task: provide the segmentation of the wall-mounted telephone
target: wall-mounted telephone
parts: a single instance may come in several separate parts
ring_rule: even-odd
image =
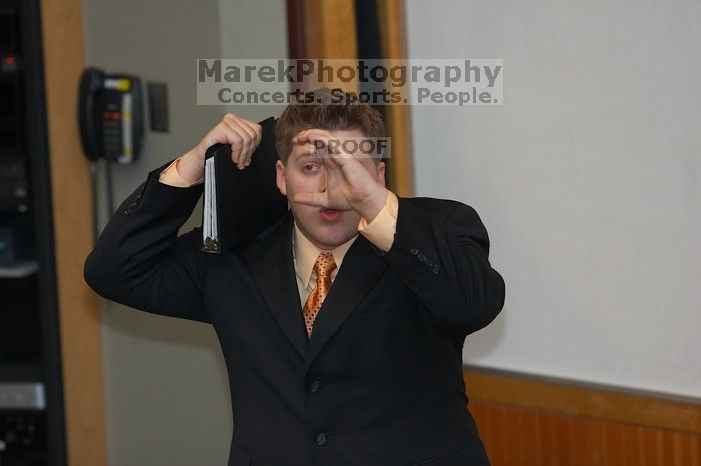
[[[133,76],[118,74],[105,74],[101,69],[89,67],[84,70],[81,77],[79,93],[79,116],[81,140],[85,154],[92,161],[102,158],[122,164],[130,163],[136,160],[142,145],[144,134],[143,94],[140,79]]]
[[[143,143],[144,126],[143,93],[140,79],[134,76],[119,74],[107,74],[97,68],[89,67],[83,71],[80,82],[78,107],[80,135],[84,153],[91,162],[91,169],[93,204],[93,222],[94,238],[98,236],[97,162],[102,159],[105,171],[107,202],[110,216],[114,211],[114,202],[111,167],[112,163],[127,164],[136,161]]]

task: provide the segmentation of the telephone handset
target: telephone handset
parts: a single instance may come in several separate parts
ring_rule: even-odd
[[[144,132],[143,97],[140,79],[134,76],[118,74],[109,75],[97,68],[90,67],[84,70],[81,77],[79,93],[79,117],[81,141],[86,155],[92,162],[102,158],[122,164],[131,163],[137,159],[142,145]]]

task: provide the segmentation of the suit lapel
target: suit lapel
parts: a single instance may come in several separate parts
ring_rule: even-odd
[[[315,319],[312,334],[307,347],[306,361],[308,368],[339,327],[343,324],[387,267],[387,263],[380,257],[382,253],[376,248],[363,236],[359,235],[344,256],[342,264],[326,297]]]
[[[328,294],[323,303],[315,320],[311,339],[308,339],[303,317],[292,253],[292,239],[293,217],[289,211],[280,223],[265,234],[252,246],[243,250],[242,254],[254,280],[261,292],[264,300],[292,345],[306,362],[308,368],[337,330],[345,321],[387,267],[387,263],[381,258],[382,253],[360,234],[348,250]]]
[[[302,307],[299,296],[292,254],[292,232],[293,220],[290,210],[279,224],[271,231],[251,247],[246,249],[242,252],[252,276],[271,312],[289,340],[301,357],[305,358],[308,340],[305,326],[301,311]]]

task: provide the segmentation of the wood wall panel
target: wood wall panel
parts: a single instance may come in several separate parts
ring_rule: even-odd
[[[701,435],[630,424],[542,412],[519,407],[513,407],[481,402],[470,402],[470,410],[474,416],[493,466],[701,466]]]
[[[472,368],[464,374],[468,395],[471,400],[485,401],[512,406],[521,406],[553,412],[635,424],[693,433],[701,434],[701,401],[663,395],[588,384],[578,383],[510,373]]]
[[[493,466],[701,466],[701,433],[694,421],[697,412],[701,412],[701,404],[690,401],[671,400],[667,397],[602,388],[558,381],[533,380],[530,376],[467,371],[466,376],[470,398],[469,408],[475,419]],[[639,412],[630,412],[630,406],[640,406]]]

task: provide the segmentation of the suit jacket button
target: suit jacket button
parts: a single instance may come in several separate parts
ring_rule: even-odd
[[[419,261],[424,262],[425,262],[427,258],[426,257],[426,256],[421,253],[419,253],[418,256],[417,255]]]
[[[316,380],[311,383],[311,391],[315,393],[320,391],[321,387],[321,383],[317,380]]]
[[[316,438],[317,445],[321,446],[325,444],[326,444],[327,440],[326,434],[324,433],[319,433]]]
[[[416,248],[412,248],[410,251],[411,254],[413,255],[417,255],[418,253],[418,249]]]
[[[438,274],[440,269],[438,265],[434,265],[432,269],[432,270],[434,274]]]

